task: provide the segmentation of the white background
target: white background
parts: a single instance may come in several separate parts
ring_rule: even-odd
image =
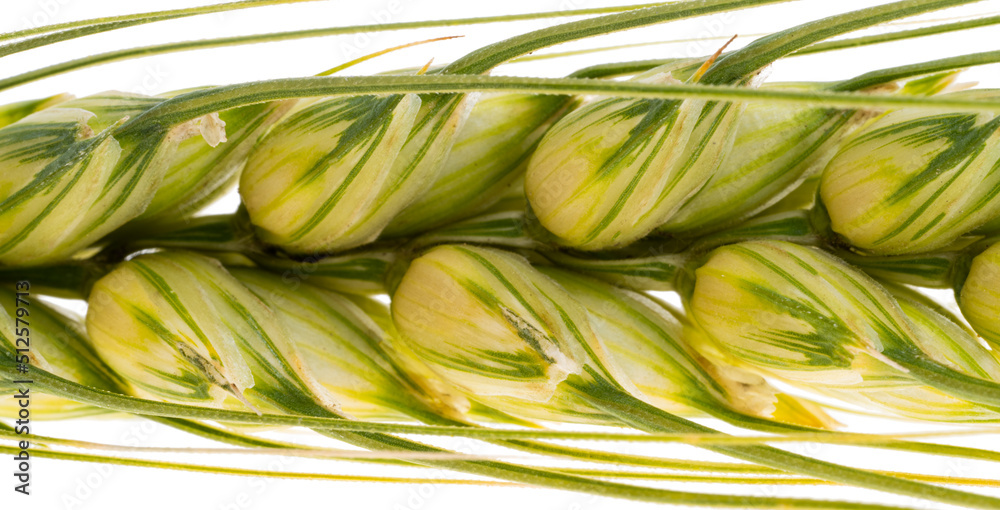
[[[589,496],[537,489],[464,487],[425,484],[389,485],[254,479],[43,460],[33,462],[32,497],[14,495],[8,462],[0,458],[0,509],[124,508],[171,509],[180,507],[220,510],[273,508],[278,505],[301,505],[305,508],[449,509],[454,508],[508,509],[513,508],[595,509],[648,506]],[[362,55],[400,44],[439,36],[460,35],[464,38],[415,47],[378,58],[347,71],[354,75],[422,65],[432,58],[439,63],[451,61],[472,49],[519,33],[556,24],[559,19],[526,22],[363,34],[172,54],[102,66],[44,80],[0,93],[0,103],[66,92],[80,96],[109,89],[155,94],[193,86],[311,75]],[[197,38],[320,27],[559,10],[609,4],[590,0],[507,0],[503,2],[357,1],[336,0],[314,4],[270,7],[171,21],[101,34],[0,59],[0,78],[55,63],[117,48]],[[738,48],[761,34],[846,10],[866,7],[870,2],[809,0],[651,27],[565,45],[560,50],[652,41],[696,40],[501,67],[495,74],[562,76],[577,68],[599,62],[706,55],[735,33],[741,35],[731,47]],[[1000,28],[992,27],[955,34],[780,61],[770,68],[770,80],[834,80],[874,69],[996,48]],[[1,0],[0,31],[99,16],[200,5],[200,1],[51,0]],[[35,422],[34,433],[125,445],[211,447],[211,443],[151,423],[118,418],[64,422]],[[1000,468],[984,463],[816,445],[794,445],[793,450],[868,468],[903,469],[953,476],[1000,478]],[[285,460],[255,456],[175,456],[169,458],[192,462],[213,462],[249,468],[413,476],[422,473],[327,461]],[[734,487],[685,485],[685,489],[712,491],[739,490],[753,495],[858,498],[929,508],[942,506],[859,490],[828,487]],[[930,429],[925,425],[837,415],[856,430],[880,432]],[[691,448],[620,444],[621,451],[710,458]],[[1000,2],[992,1],[918,18],[926,20],[1000,11]],[[964,80],[1000,87],[1000,66],[988,66],[967,71]],[[996,437],[959,437],[952,442],[997,448],[1000,443]],[[441,443],[481,454],[497,450],[457,439]],[[218,213],[235,209],[236,197],[232,195],[212,208]],[[282,436],[302,441],[318,441],[305,431]]]

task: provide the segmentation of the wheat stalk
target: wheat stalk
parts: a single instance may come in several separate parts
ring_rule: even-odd
[[[998,62],[999,52],[976,53],[880,70],[829,84],[761,84],[758,73],[780,58],[992,25],[996,16],[880,35],[822,42],[836,35],[969,1],[907,0],[842,14],[760,37],[742,49],[695,59],[602,64],[559,78],[487,76],[494,68],[555,44],[637,27],[777,2],[773,0],[697,1],[247,35],[116,50],[0,79],[0,91],[78,68],[149,54],[349,33],[605,14],[520,35],[476,50],[449,64],[367,77],[327,76],[397,48],[382,51],[318,75],[174,92],[157,98],[115,93],[78,98],[63,95],[0,107],[0,265],[0,279],[29,280],[34,290],[89,300],[86,332],[58,311],[34,304],[35,352],[19,355],[16,315],[0,313],[3,387],[18,389],[15,360],[30,362],[41,413],[69,418],[107,410],[132,413],[257,454],[331,458],[349,454],[259,438],[250,431],[204,423],[301,426],[372,451],[354,455],[370,462],[439,467],[511,482],[672,504],[767,508],[887,508],[875,504],[672,491],[613,481],[618,479],[791,484],[840,483],[977,508],[1000,508],[998,499],[934,484],[996,485],[994,481],[863,470],[787,452],[768,443],[814,441],[998,461],[995,451],[910,441],[910,436],[838,433],[822,405],[775,390],[761,374],[895,415],[942,421],[994,423],[1000,403],[998,359],[974,335],[997,343],[996,222],[997,102],[994,91],[950,91],[959,69]],[[214,12],[294,2],[263,0],[88,20],[1,35],[0,57],[114,29]],[[43,457],[206,472],[334,480],[497,484],[487,481],[272,472],[63,451],[59,447],[111,452],[119,447],[39,437]],[[429,447],[397,433],[477,438],[545,458],[739,474],[738,478],[534,466]],[[752,464],[682,461],[550,443],[555,439],[687,443]],[[973,331],[939,305],[897,283],[953,288]],[[189,218],[239,179],[242,210],[233,216]],[[559,432],[534,429],[540,420],[628,427],[643,433]],[[766,436],[728,436],[681,416],[710,415]],[[676,289],[685,299],[685,311],[674,310],[644,292]],[[366,294],[391,293],[391,314]],[[5,311],[17,309],[17,298],[3,293]]]

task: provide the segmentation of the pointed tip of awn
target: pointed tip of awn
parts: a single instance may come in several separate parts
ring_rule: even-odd
[[[714,63],[722,53],[739,35],[735,34],[726,42],[708,59],[702,64],[693,76],[692,81],[697,82],[701,77]]]

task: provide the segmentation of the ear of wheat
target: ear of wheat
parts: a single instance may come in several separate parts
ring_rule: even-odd
[[[78,98],[62,95],[0,106],[0,278],[45,294],[87,299],[86,329],[53,306],[31,302],[31,355],[22,352],[23,295],[2,290],[0,390],[22,391],[17,365],[31,365],[36,415],[63,419],[110,411],[136,414],[250,452],[450,469],[487,479],[436,478],[439,483],[515,483],[660,503],[715,507],[878,509],[880,504],[662,489],[635,480],[797,484],[837,483],[973,508],[1000,508],[1000,499],[946,485],[996,486],[997,481],[866,470],[791,452],[768,443],[805,440],[997,462],[997,452],[883,435],[837,432],[832,408],[772,385],[773,380],[881,413],[915,420],[995,426],[1000,403],[998,224],[998,98],[994,90],[955,84],[960,69],[1000,62],[1000,52],[982,52],[887,68],[828,83],[767,83],[760,73],[780,58],[993,25],[997,16],[839,40],[830,37],[972,1],[905,0],[848,12],[761,36],[743,48],[702,57],[592,65],[558,79],[489,75],[496,67],[522,59],[561,58],[573,53],[524,56],[554,45],[632,28],[780,2],[776,0],[703,0],[546,13],[344,27],[209,39],[113,51],[0,79],[0,91],[71,70],[142,55],[337,34],[590,15],[479,48],[450,63],[359,77],[330,76],[415,43],[373,53],[314,76],[191,89],[156,96],[109,92]],[[0,35],[0,57],[92,34],[164,20],[302,0],[250,1],[66,23]],[[206,472],[400,483],[414,478],[267,471],[120,457],[117,446],[40,436],[38,456]],[[690,444],[742,462],[695,461],[585,448],[553,441],[586,439]],[[531,463],[462,453],[407,439],[404,434],[468,437],[531,455]],[[256,427],[302,427],[368,451],[352,452],[262,438]],[[232,215],[195,217],[238,180],[241,209]],[[910,287],[954,288],[962,318]],[[731,436],[689,418],[711,417],[766,436]],[[628,428],[634,432],[544,430],[551,422]],[[548,464],[557,459],[659,469],[654,472]],[[678,291],[685,309],[674,309],[646,291]],[[0,439],[16,441],[19,433],[3,425]],[[389,293],[389,308],[369,296]]]
[[[964,316],[979,335],[995,349],[1000,341],[1000,311],[1000,297],[997,292],[1000,279],[998,272],[1000,268],[1000,244],[994,243],[972,258],[965,275],[956,275],[955,288],[958,303]]]
[[[932,413],[937,419],[992,420],[998,359],[959,327],[940,314],[905,296],[898,299],[873,281],[834,258],[817,250],[779,242],[758,242],[727,246],[716,251],[705,265],[698,269],[690,310],[693,317],[714,341],[715,348],[745,363],[775,375],[813,385],[825,384],[828,391],[841,391],[906,414]],[[907,395],[926,392],[917,405],[906,405]],[[758,316],[753,323],[736,318],[743,313]],[[898,379],[898,389],[886,382]]]

